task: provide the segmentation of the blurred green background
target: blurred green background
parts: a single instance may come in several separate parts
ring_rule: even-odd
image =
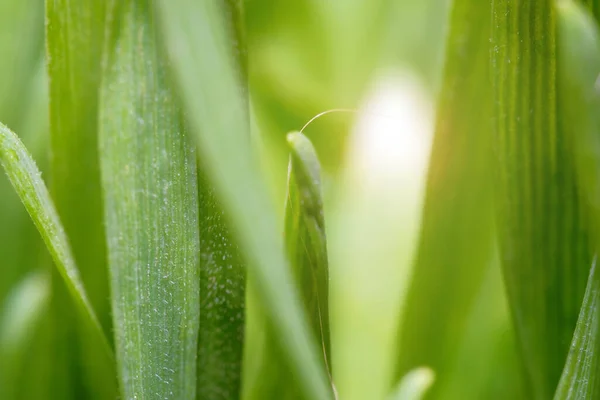
[[[486,104],[489,88],[480,81],[469,86],[472,100],[461,98],[455,87],[475,74],[487,75],[489,26],[482,15],[489,15],[489,3],[478,15],[463,15],[465,31],[450,35],[450,0],[301,0],[297,1],[251,0],[245,1],[245,27],[254,133],[275,204],[283,217],[288,155],[285,134],[299,129],[316,114],[334,108],[357,108],[381,71],[398,70],[416,74],[438,105],[438,123],[431,162],[422,230],[414,276],[404,317],[405,331],[400,339],[398,378],[412,368],[427,365],[435,369],[437,381],[429,397],[437,399],[525,399],[521,372],[493,239],[487,182]],[[52,287],[48,278],[51,262],[34,227],[4,175],[0,174],[0,347],[5,399],[49,399],[59,378],[76,385],[80,372],[62,369],[52,344],[64,331],[49,309]],[[0,0],[0,120],[20,135],[43,171],[49,159],[47,80],[44,61],[44,0]],[[313,122],[304,132],[313,141],[322,164],[326,213],[337,193],[348,137],[355,119],[355,113],[332,113]],[[18,332],[2,321],[14,321],[16,312],[23,320]],[[481,123],[467,130],[467,121]],[[52,176],[43,175],[47,184],[52,185]],[[453,61],[444,62],[452,50]],[[445,81],[445,73],[455,78]]]

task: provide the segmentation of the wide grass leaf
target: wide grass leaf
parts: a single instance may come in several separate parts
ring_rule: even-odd
[[[99,134],[101,170],[105,207],[105,217],[119,382],[123,398],[177,398],[194,399],[196,391],[196,360],[199,323],[199,267],[198,199],[195,150],[185,135],[181,115],[168,81],[166,63],[159,49],[153,9],[150,1],[111,1],[109,6],[110,24],[107,40],[100,97]]]
[[[260,300],[274,325],[277,342],[284,352],[306,398],[313,399],[326,399],[332,397],[326,374],[319,369],[320,359],[315,342],[311,338],[306,317],[284,253],[282,239],[277,227],[276,215],[270,201],[251,145],[247,103],[239,69],[235,65],[232,46],[236,43],[227,33],[221,3],[213,0],[158,1],[158,4],[173,68],[209,177],[214,183],[218,195],[222,200],[249,263],[249,273],[256,285]]]
[[[559,113],[557,91],[556,20],[554,1],[542,0],[523,2],[516,0],[498,0],[493,3],[493,41],[492,62],[493,70],[496,171],[494,184],[496,212],[500,254],[509,301],[520,349],[533,399],[547,399],[551,397],[558,382],[577,320],[591,261],[591,255],[581,202],[576,187],[573,155],[567,142],[569,120],[563,121]]]
[[[14,188],[39,231],[68,290],[83,317],[83,322],[92,329],[104,349],[104,357],[112,358],[112,350],[90,303],[80,276],[66,235],[48,191],[41,178],[41,174],[35,163],[17,136],[4,125],[0,123],[0,163],[3,167]]]

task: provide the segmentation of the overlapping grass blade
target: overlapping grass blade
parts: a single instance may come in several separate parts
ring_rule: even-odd
[[[198,346],[198,367],[197,398],[209,400],[214,399],[240,399],[244,340],[246,265],[240,250],[230,230],[228,221],[209,180],[199,171],[200,270],[200,328]]]
[[[452,6],[450,29],[446,52],[447,58],[442,89],[438,103],[436,124],[419,247],[413,279],[408,295],[406,315],[403,324],[411,328],[401,331],[398,379],[408,371],[421,365],[428,365],[436,371],[438,383],[433,390],[446,384],[447,373],[456,354],[457,346],[465,332],[468,314],[464,309],[470,309],[480,287],[491,258],[492,230],[492,213],[490,201],[491,113],[491,96],[489,85],[481,84],[489,78],[489,42],[491,1],[455,0]]]
[[[244,95],[245,90],[240,81],[241,75],[234,65],[232,50],[232,39],[227,35],[219,2],[212,0],[158,1],[158,3],[173,67],[209,176],[216,186],[217,192],[230,216],[241,244],[248,257],[250,274],[256,283],[261,302],[267,311],[277,333],[276,339],[287,357],[306,399],[326,399],[332,397],[326,376],[318,367],[320,358],[316,346],[309,333],[306,317],[284,255],[282,239],[277,229],[276,219],[250,145],[248,111]]]
[[[150,1],[115,1],[108,6],[110,25],[106,40],[103,76],[100,94],[99,133],[101,171],[105,208],[105,219],[112,293],[112,306],[119,379],[123,398],[194,398],[196,391],[196,359],[199,324],[199,265],[198,199],[195,152],[185,135],[181,115],[167,78],[166,63],[159,49],[153,8]]]
[[[111,332],[108,281],[97,147],[97,114],[98,94],[105,23],[105,1],[72,2],[61,0],[49,0],[46,4],[46,27],[50,106],[50,135],[52,195],[71,242],[73,252],[92,303],[106,332]],[[57,361],[64,358],[67,370],[73,371],[74,366],[84,366],[82,376],[85,383],[85,392],[77,394],[75,382],[68,382],[65,386],[74,394],[74,398],[83,397],[101,399],[115,397],[117,392],[114,366],[98,362],[98,344],[80,331],[70,312],[68,300],[61,293],[64,289],[59,285],[54,285],[52,300],[56,335]],[[80,352],[67,351],[73,345],[80,347]]]
[[[238,399],[241,393],[242,363],[245,344],[246,297],[246,264],[235,237],[231,233],[230,224],[212,184],[200,166],[199,170],[200,242],[201,255],[200,262],[200,329],[199,333],[197,399]],[[243,75],[246,68],[246,50],[243,23],[243,2],[239,0],[222,0],[227,19],[228,31],[233,35],[237,58]]]
[[[533,399],[546,399],[551,397],[558,382],[578,316],[591,260],[587,231],[575,182],[574,159],[567,142],[566,124],[572,122],[562,120],[557,108],[557,94],[556,19],[553,0],[541,0],[523,2],[516,0],[498,0],[493,3],[493,41],[492,62],[493,70],[496,171],[495,186],[496,224],[498,229],[500,254],[509,301]]]
[[[83,321],[94,331],[105,351],[105,356],[112,357],[112,350],[89,301],[72,254],[66,235],[47,189],[42,181],[40,173],[35,163],[17,136],[4,125],[0,123],[0,162],[13,186],[39,231],[72,297],[83,317]]]

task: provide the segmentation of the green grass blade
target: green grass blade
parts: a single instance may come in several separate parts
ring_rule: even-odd
[[[104,195],[106,230],[112,293],[112,305],[117,357],[122,394],[124,398],[177,398],[194,399],[196,390],[196,360],[199,323],[199,256],[198,199],[195,152],[185,135],[181,114],[168,81],[166,63],[159,49],[153,9],[149,1],[111,1],[109,11],[111,26],[108,34],[100,98],[99,131],[101,172]]]
[[[310,140],[301,133],[290,133],[287,138],[291,153],[288,177],[288,195],[286,199],[285,229],[284,234],[288,256],[298,284],[301,289],[302,300],[310,319],[310,326],[318,342],[322,344],[325,366],[331,373],[329,364],[330,354],[329,301],[329,279],[325,224],[321,186],[320,165],[314,148]]]
[[[202,400],[235,399],[240,398],[242,365],[244,341],[246,268],[246,264],[230,230],[221,205],[209,181],[199,171],[200,239],[200,327],[198,346],[198,369],[197,398]]]
[[[411,75],[393,75],[380,78],[360,113],[340,191],[337,207],[331,207],[331,218],[328,222],[328,244],[330,252],[330,304],[333,379],[341,399],[354,400],[386,398],[396,381],[394,373],[399,350],[397,346],[406,293],[410,279],[420,231],[421,218],[433,130],[433,106],[422,85]]]
[[[558,43],[560,91],[565,117],[570,134],[568,145],[573,148],[576,155],[577,169],[580,187],[585,195],[593,223],[594,242],[597,249],[600,238],[600,198],[599,194],[600,162],[600,119],[597,114],[600,109],[600,96],[597,85],[597,80],[600,75],[600,38],[597,26],[593,19],[584,9],[574,2],[564,1],[557,6],[558,30]],[[594,261],[589,275],[587,288],[572,341],[570,352],[564,367],[561,379],[555,394],[554,400],[573,399],[594,399],[600,397],[600,385],[597,378],[600,373],[599,351],[600,335],[599,322],[600,312],[600,278]]]
[[[102,214],[99,165],[97,151],[97,103],[105,21],[105,1],[90,1],[83,3],[74,3],[64,0],[49,0],[46,4],[48,68],[50,79],[50,117],[52,164],[52,191],[54,200],[68,235],[71,239],[71,245],[92,302],[106,330],[110,331],[108,284]]]
[[[398,377],[421,365],[427,365],[436,371],[437,383],[431,391],[436,393],[445,383],[460,341],[465,332],[469,309],[475,300],[491,257],[492,241],[492,215],[490,191],[491,125],[491,95],[488,85],[481,84],[489,79],[489,44],[491,1],[455,0],[452,5],[443,84],[438,103],[436,126],[428,175],[427,190],[423,213],[422,229],[413,280],[408,294],[406,315],[403,324],[411,329],[401,331]],[[422,312],[426,308],[437,312]]]
[[[234,224],[240,244],[247,254],[251,275],[255,282],[261,301],[274,324],[279,342],[306,397],[312,399],[326,399],[332,397],[326,374],[320,373],[317,347],[310,337],[307,321],[284,254],[281,236],[278,232],[276,218],[250,144],[248,112],[243,87],[240,83],[231,52],[232,39],[227,36],[219,3],[212,0],[195,1],[191,0],[163,1],[158,2],[173,67],[201,151],[206,161],[207,171]]]
[[[600,358],[598,354],[600,339],[599,319],[600,309],[600,275],[596,270],[595,261],[591,268],[587,287],[570,350],[558,387],[553,400],[589,400],[598,398],[600,394],[600,385],[598,379],[600,375]]]
[[[320,369],[330,375],[330,346],[328,293],[329,279],[324,217],[321,190],[320,164],[312,144],[302,133],[289,133],[287,139],[291,152],[288,173],[288,192],[285,203],[285,222],[284,233],[286,250],[290,261],[295,281],[300,289],[301,300],[308,315],[312,335],[321,345],[321,356]],[[301,395],[290,371],[281,354],[273,344],[273,339],[276,335],[270,322],[264,316],[264,309],[259,309],[257,319],[250,317],[249,324],[259,324],[261,331],[255,341],[253,336],[249,335],[252,344],[261,348],[253,351],[260,354],[252,357],[260,361],[256,365],[248,364],[245,382],[244,399],[287,398],[296,398]]]
[[[89,301],[70,248],[68,240],[48,191],[41,178],[41,174],[33,160],[17,136],[4,125],[0,123],[0,162],[13,186],[39,231],[74,301],[82,315],[84,320],[94,331],[105,350],[106,355],[112,357],[112,350]]]
[[[494,136],[496,159],[495,199],[500,254],[509,301],[533,399],[547,399],[552,396],[560,377],[583,297],[591,257],[581,204],[576,188],[572,154],[567,144],[565,126],[573,121],[562,121],[557,108],[556,18],[553,0],[537,0],[524,3],[518,0],[495,0],[493,6],[493,47],[492,58],[496,132]]]
[[[85,286],[105,332],[111,332],[110,302],[101,198],[99,164],[97,150],[97,108],[103,40],[105,25],[105,1],[70,2],[63,0],[49,0],[46,4],[46,28],[50,105],[51,192],[67,234]],[[116,377],[113,363],[108,365],[98,362],[98,344],[81,332],[69,312],[66,296],[61,296],[59,291],[64,290],[59,284],[53,288],[54,294],[52,300],[57,327],[57,347],[63,341],[65,350],[58,348],[56,359],[64,358],[70,372],[77,366],[83,366],[82,377],[73,376],[74,382],[68,383],[75,398],[82,397],[103,399],[115,397],[117,392]],[[78,380],[85,382],[83,394],[74,389]],[[72,345],[81,348],[78,352],[67,351]]]

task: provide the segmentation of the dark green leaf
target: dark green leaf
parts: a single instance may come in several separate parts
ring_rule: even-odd
[[[198,354],[198,389],[197,398],[202,400],[235,399],[240,398],[242,364],[244,341],[246,266],[240,251],[230,232],[227,219],[209,181],[199,171],[200,241],[200,326]]]
[[[568,144],[575,151],[580,189],[585,196],[592,220],[595,248],[599,249],[600,239],[600,119],[597,114],[600,109],[600,95],[597,84],[600,73],[600,44],[598,28],[592,17],[575,2],[563,1],[557,8],[559,34],[558,49],[561,104],[565,117],[565,127],[570,133]],[[600,373],[599,353],[600,331],[598,327],[600,308],[600,278],[594,261],[588,280],[588,284],[568,357],[555,396],[555,400],[571,399],[597,399],[600,395],[600,386],[597,379]]]
[[[567,143],[567,131],[557,109],[557,95],[556,18],[553,0],[539,0],[524,2],[517,0],[498,0],[493,3],[493,41],[492,62],[493,72],[496,169],[495,188],[496,224],[498,229],[500,254],[511,309],[532,398],[547,399],[551,397],[557,385],[577,319],[591,260],[587,230],[575,182],[573,156]]]

